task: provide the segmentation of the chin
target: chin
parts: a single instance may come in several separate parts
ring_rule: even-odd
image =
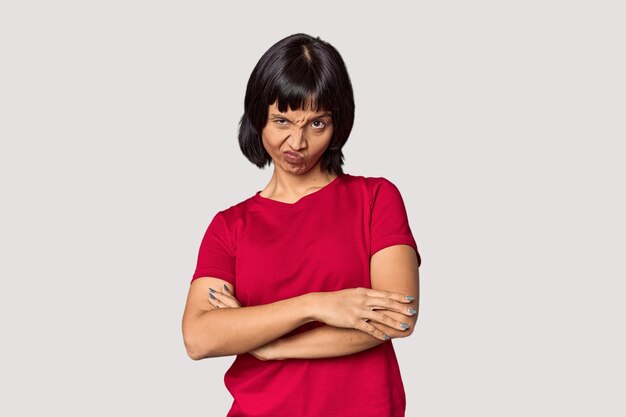
[[[290,173],[297,174],[301,174],[307,172],[309,169],[308,165],[304,164],[298,165],[299,166],[292,165],[289,163],[285,161],[280,165],[283,170]]]
[[[284,169],[288,172],[295,174],[303,174],[309,171],[305,168],[307,167],[301,167],[299,168],[295,168],[288,169],[290,168]]]

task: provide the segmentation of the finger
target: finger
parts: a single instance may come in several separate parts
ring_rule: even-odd
[[[213,305],[218,308],[225,308],[230,307],[232,306],[226,304],[222,298],[223,295],[220,293],[211,288],[209,288],[209,300],[212,304]]]
[[[211,291],[209,291],[208,296],[209,301],[211,304],[213,306],[217,308],[227,307],[216,297],[215,297]]]
[[[394,292],[373,289],[369,288],[365,288],[365,291],[368,296],[372,297],[385,298],[393,300],[404,303],[408,303],[416,299],[411,295],[402,294]]]
[[[402,321],[396,320],[383,313],[377,312],[371,310],[365,312],[365,318],[369,321],[374,321],[380,323],[389,327],[403,331],[407,330],[410,326],[410,324],[406,322]]]
[[[385,341],[391,338],[383,332],[372,325],[360,319],[356,326],[356,329],[360,330],[373,336],[381,340]]]
[[[219,297],[222,302],[226,305],[230,307],[241,307],[241,303],[235,298],[226,294],[217,292],[214,294],[219,294]]]
[[[227,296],[231,297],[236,304],[237,307],[241,307],[241,304],[233,294],[233,293],[225,283],[223,286],[223,289],[224,287],[223,293]]]
[[[218,291],[215,291],[213,288],[209,288],[209,293],[210,297],[209,298],[213,297],[221,302],[223,306],[230,307],[241,307],[239,301],[232,297],[228,295]]]
[[[365,302],[365,304],[370,310],[381,309],[395,311],[410,317],[418,312],[411,306],[406,306],[406,304],[396,301],[390,298],[380,297],[368,297]]]

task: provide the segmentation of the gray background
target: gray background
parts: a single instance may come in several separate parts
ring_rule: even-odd
[[[329,41],[342,53],[353,82],[357,107],[355,126],[345,150],[345,171],[354,175],[383,176],[396,183],[403,195],[422,258],[420,319],[412,337],[394,340],[407,393],[407,416],[624,415],[624,340],[624,202],[625,99],[624,14],[617,1],[477,1],[397,2],[385,8],[378,2],[220,2],[219,7],[200,1],[2,2],[0,9],[0,73],[1,289],[1,415],[192,415],[224,416],[233,401],[222,382],[233,356],[195,362],[187,357],[182,340],[181,318],[200,240],[213,214],[262,190],[272,172],[253,167],[239,152],[235,134],[249,74],[263,52],[282,37],[301,31]]]

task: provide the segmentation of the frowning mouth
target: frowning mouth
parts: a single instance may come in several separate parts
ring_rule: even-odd
[[[288,162],[293,163],[298,163],[303,161],[303,157],[296,153],[295,153],[288,151],[283,153],[284,157]]]

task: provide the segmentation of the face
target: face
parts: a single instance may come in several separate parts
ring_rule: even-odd
[[[297,174],[302,174],[318,167],[321,160],[321,156],[330,144],[333,131],[332,118],[329,111],[322,111],[314,112],[309,109],[293,110],[289,108],[287,112],[281,113],[278,109],[277,102],[269,106],[268,119],[266,124],[262,131],[262,141],[265,148],[271,157],[276,168],[280,168],[290,173]],[[289,153],[295,155],[290,158]]]

